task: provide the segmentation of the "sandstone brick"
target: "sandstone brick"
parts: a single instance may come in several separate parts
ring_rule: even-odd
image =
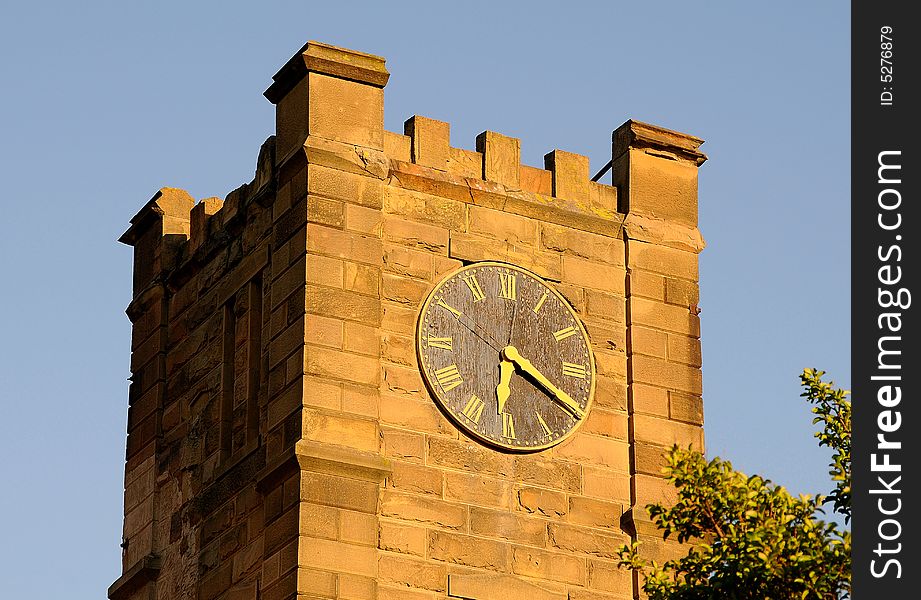
[[[380,301],[376,298],[346,291],[307,285],[305,292],[305,306],[308,313],[335,318],[356,321],[375,326],[380,320]]]
[[[418,560],[404,556],[388,554],[384,554],[380,557],[379,568],[379,582],[386,584],[397,585],[411,588],[432,590],[438,592],[444,592],[447,586],[447,570],[445,565],[426,561]]]
[[[591,316],[622,323],[626,323],[625,311],[626,309],[625,298],[619,295],[601,292],[596,290],[585,289],[585,306],[587,314]]]
[[[662,469],[666,463],[664,454],[667,448],[661,446],[637,441],[633,447],[633,459],[635,472],[658,476],[663,476]]]
[[[551,522],[548,526],[548,533],[550,546],[561,550],[590,555],[610,559],[617,559],[617,550],[621,545],[630,543],[630,537],[621,533],[613,533],[561,523]]]
[[[514,244],[528,246],[536,245],[538,233],[538,221],[500,211],[472,205],[469,208],[469,221],[468,232],[483,235]]]
[[[383,187],[382,181],[375,179],[313,164],[308,167],[308,177],[307,184],[309,193],[330,198],[341,200],[371,208],[382,208]]]
[[[415,590],[407,588],[404,586],[394,586],[380,585],[377,590],[378,594],[377,600],[433,600],[437,597],[434,592],[423,590]]]
[[[589,413],[584,424],[580,430],[582,433],[599,435],[627,441],[628,439],[628,416],[626,412],[605,410],[603,407],[595,407]]]
[[[666,288],[665,300],[669,303],[684,306],[697,305],[699,301],[699,287],[696,282],[683,279],[669,278],[665,278]]]
[[[431,280],[434,268],[434,258],[431,253],[412,249],[406,247],[388,243],[383,245],[383,271],[399,275],[413,277],[425,280]]]
[[[381,321],[381,330],[389,331],[411,335],[415,333],[415,327],[417,316],[417,311],[409,307],[390,302],[385,301],[381,303],[382,310]]]
[[[657,503],[669,506],[673,505],[678,501],[676,488],[660,475],[655,476],[641,473],[636,473],[631,482],[633,488],[636,505],[640,506],[644,506],[650,503]]]
[[[377,548],[352,544],[316,538],[301,537],[298,550],[298,561],[301,566],[329,571],[351,573],[372,577],[377,576]]]
[[[381,240],[377,237],[332,228],[317,224],[309,224],[307,228],[307,242],[308,252],[373,265],[380,264],[382,252]]]
[[[594,405],[605,407],[614,410],[627,410],[627,385],[625,379],[598,375],[596,378],[596,385],[594,401]]]
[[[383,149],[383,88],[360,83],[311,71],[309,78],[308,122],[307,129],[311,135],[371,148]]]
[[[596,348],[594,352],[595,363],[596,369],[598,374],[612,377],[622,380],[627,376],[627,357],[625,352],[621,351],[615,351]]]
[[[345,290],[375,297],[375,301],[379,295],[380,289],[380,268],[373,266],[350,262],[344,262],[343,286]]]
[[[384,151],[387,156],[394,160],[399,160],[405,162],[411,162],[411,140],[409,136],[399,134],[384,130]]]
[[[476,507],[470,507],[470,532],[476,535],[507,540],[517,543],[542,547],[546,545],[547,539],[547,526],[544,520],[526,517],[519,514]]]
[[[505,571],[508,566],[506,547],[503,543],[476,537],[435,530],[430,530],[429,536],[428,556],[434,560],[472,567],[500,571]]]
[[[337,539],[339,535],[339,526],[338,522],[339,510],[335,508],[301,501],[298,512],[298,527],[299,535],[322,538],[333,540]]]
[[[431,287],[429,283],[421,281],[411,278],[388,273],[384,273],[382,277],[382,297],[387,300],[414,308],[420,306],[423,300],[428,294]]]
[[[552,173],[547,170],[525,165],[520,165],[520,186],[522,190],[546,196],[552,196]]]
[[[590,560],[588,571],[588,585],[590,588],[608,592],[617,592],[623,595],[626,599],[633,598],[631,593],[633,576],[630,570],[619,567],[616,563],[597,560]]]
[[[343,284],[344,265],[343,260],[312,254],[307,257],[306,278],[306,283],[313,283],[328,287],[341,288]]]
[[[446,255],[448,251],[449,237],[448,230],[444,228],[418,223],[385,214],[383,228],[383,240],[423,251]]]
[[[664,301],[665,299],[665,277],[661,275],[647,271],[633,268],[629,270],[627,281],[627,293],[632,296],[639,296]]]
[[[671,277],[683,278],[695,281],[699,279],[697,254],[668,247],[654,244],[650,244],[630,239],[627,244],[630,260],[629,268],[650,271]]]
[[[490,131],[485,131],[476,137],[476,150],[484,155],[482,179],[499,183],[511,189],[518,189],[520,181],[519,171],[520,165],[520,139],[512,138]]]
[[[305,373],[320,377],[329,377],[366,385],[377,385],[381,379],[377,359],[318,346],[309,346],[305,354]]]
[[[378,389],[357,385],[343,384],[341,398],[341,409],[343,412],[375,418],[379,418],[380,395]]]
[[[568,504],[565,495],[561,492],[539,488],[527,487],[522,487],[517,490],[516,498],[519,509],[529,513],[536,514],[552,518],[557,518],[568,513]]]
[[[568,521],[575,524],[599,528],[619,528],[620,518],[623,511],[623,506],[617,503],[604,501],[586,497],[570,496],[569,501]]]
[[[401,335],[388,331],[381,334],[380,343],[380,354],[384,360],[409,367],[416,367],[417,361],[415,343],[415,338],[407,335]]]
[[[356,575],[344,573],[339,575],[338,592],[340,600],[377,600],[377,578]]]
[[[667,417],[669,413],[668,402],[668,391],[662,388],[635,383],[630,386],[634,412],[638,413],[642,413]]]
[[[629,328],[629,345],[628,352],[635,354],[641,354],[658,357],[663,359],[667,358],[668,335],[662,331],[634,325]]]
[[[343,340],[343,323],[341,320],[315,315],[311,315],[306,320],[305,341],[309,343],[338,348],[342,348]]]
[[[643,325],[672,332],[694,337],[700,337],[700,322],[699,317],[687,308],[662,303],[643,298],[636,297],[628,299],[632,324]]]
[[[556,281],[560,280],[562,272],[562,264],[560,256],[547,252],[535,252],[533,249],[473,234],[452,233],[450,244],[450,257],[465,261],[472,261],[495,260],[517,264],[534,272],[542,277]]]
[[[351,447],[362,451],[375,452],[379,449],[379,435],[377,422],[370,419],[354,418],[339,414],[331,414],[304,408],[301,413],[302,421],[302,435],[304,439],[330,444]]]
[[[523,483],[573,492],[578,492],[581,488],[581,472],[577,464],[569,463],[553,460],[541,455],[524,455],[515,458],[513,478]]]
[[[674,420],[681,421],[697,425],[703,425],[703,417],[704,419],[702,399],[698,396],[683,394],[676,392],[669,392],[669,417]]]
[[[382,392],[393,394],[399,396],[409,396],[430,402],[424,390],[425,388],[418,370],[390,363],[383,363],[383,383]]]
[[[298,288],[303,286],[306,280],[306,257],[301,257],[298,261],[282,273],[275,277],[272,283],[271,289],[272,299],[271,307],[275,308],[293,292]]]
[[[450,199],[391,186],[385,186],[383,196],[383,209],[385,213],[396,215],[415,221],[455,230],[464,230],[466,225],[466,207],[463,203]]]
[[[604,466],[625,471],[629,471],[628,445],[626,441],[616,440],[610,438],[585,434],[578,432],[555,448],[555,455],[565,459],[576,461],[581,464],[586,464],[598,466]]]
[[[418,527],[395,521],[381,521],[379,528],[379,548],[384,551],[424,557],[428,541],[426,529],[422,527]]]
[[[378,543],[378,520],[376,515],[365,513],[343,510],[339,510],[339,539],[343,541],[356,544],[372,546],[376,547]]]
[[[341,406],[342,389],[340,384],[330,382],[320,378],[306,377],[302,381],[303,397],[303,405],[308,407],[321,408],[332,410],[338,410]],[[303,375],[303,360],[301,357],[300,371]]]
[[[465,440],[458,440],[435,437],[427,437],[427,464],[457,469],[463,471],[506,477],[510,476],[514,472],[513,465],[513,458],[508,455],[495,452],[475,443]]]
[[[345,351],[376,357],[380,355],[380,345],[378,331],[376,327],[354,322],[344,322],[344,339],[342,347]]]
[[[599,468],[588,466],[583,466],[583,495],[626,505],[630,505],[630,477],[629,473],[610,470],[605,468]]]
[[[385,489],[381,494],[381,503],[380,512],[382,516],[409,522],[456,530],[462,530],[466,528],[467,520],[467,510],[463,505],[444,501],[440,499],[402,493]]]
[[[381,423],[413,430],[419,432],[433,433],[444,435],[455,435],[455,430],[441,414],[431,401],[422,401],[407,397],[385,393],[381,395],[380,412]]]
[[[584,319],[583,323],[589,335],[590,341],[593,349],[598,350],[624,352],[627,348],[626,339],[626,329],[622,323],[613,323],[609,321],[598,321],[591,319]]]
[[[632,382],[646,383],[652,385],[662,386],[694,395],[702,395],[702,376],[699,368],[671,362],[657,358],[640,355],[633,355],[632,360]]]
[[[308,222],[321,224],[339,228],[343,227],[345,223],[345,206],[343,202],[329,199],[317,196],[308,196],[307,203],[307,214]]]
[[[377,510],[378,500],[378,487],[376,483],[321,473],[302,471],[300,486],[300,501],[313,503],[367,513],[373,513]]]
[[[447,169],[450,152],[450,123],[444,122],[415,115],[404,122],[404,134],[411,139],[411,154],[413,163],[443,171]]]
[[[611,292],[623,296],[625,292],[625,271],[620,268],[602,263],[583,259],[573,256],[563,255],[562,260],[562,281],[568,282],[588,288]]]
[[[585,156],[559,150],[555,150],[545,155],[545,168],[552,172],[553,196],[582,203],[588,203],[590,177],[589,172],[589,159]]]
[[[512,572],[520,575],[576,585],[581,585],[585,582],[587,570],[586,559],[561,553],[549,552],[533,548],[521,547],[512,547]]]
[[[691,446],[702,451],[702,429],[697,426],[661,418],[645,415],[635,415],[634,420],[634,436],[637,441],[644,441],[668,447],[674,444],[685,447]]]
[[[400,459],[418,463],[424,461],[425,443],[424,436],[420,433],[412,432],[386,427],[382,427],[383,447],[384,453],[387,457]]]
[[[387,480],[387,485],[399,491],[411,493],[424,494],[441,497],[443,492],[443,474],[440,470],[406,462],[398,461],[392,461],[392,471]]]
[[[473,474],[445,471],[444,475],[445,479],[445,498],[458,501],[464,503],[508,509],[511,505],[511,485],[506,481]]]
[[[668,349],[668,359],[671,361],[680,362],[691,366],[700,367],[702,363],[701,352],[701,346],[699,338],[670,334],[667,341]]]
[[[383,218],[381,211],[376,208],[370,208],[353,204],[346,203],[344,206],[344,214],[345,218],[344,225],[346,229],[379,238],[382,234]]]

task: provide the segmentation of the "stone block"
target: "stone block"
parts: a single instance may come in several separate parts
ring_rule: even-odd
[[[552,193],[554,197],[566,199],[585,204],[589,203],[589,189],[590,185],[589,162],[588,157],[560,150],[554,150],[544,156],[545,169],[552,173]]]
[[[538,233],[538,222],[531,219],[488,208],[471,205],[469,209],[469,221],[468,232],[493,238],[513,244],[532,246],[536,245]]]
[[[545,546],[547,542],[547,526],[546,521],[524,516],[510,512],[474,507],[470,507],[470,532],[475,535],[506,540],[517,543],[541,547]]]
[[[563,553],[552,552],[526,547],[512,547],[512,572],[519,575],[575,585],[584,585],[587,572],[587,563],[585,558]]]
[[[396,521],[384,521],[380,522],[379,531],[379,548],[384,551],[424,557],[428,541],[426,528],[409,525]]]
[[[415,115],[404,123],[404,134],[411,138],[411,154],[413,163],[443,171],[447,169],[450,152],[450,127],[449,123]]]
[[[444,501],[440,499],[398,492],[386,489],[381,492],[380,516],[416,524],[454,530],[465,530],[467,523],[467,508],[463,505]]]
[[[520,189],[520,140],[489,131],[485,131],[476,137],[476,150],[484,155],[482,178],[488,181],[496,182],[510,189]]]
[[[430,530],[429,535],[428,557],[433,560],[470,567],[500,571],[505,571],[508,567],[508,560],[505,543],[465,535],[436,530]]]

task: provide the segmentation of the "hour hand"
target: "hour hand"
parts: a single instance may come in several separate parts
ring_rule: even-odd
[[[504,406],[510,395],[510,380],[514,370],[514,364],[504,359],[499,363],[500,375],[500,381],[496,388],[497,404],[498,414],[502,414],[504,410]]]
[[[501,354],[503,358],[512,362],[524,372],[529,375],[539,384],[551,394],[553,398],[577,419],[583,417],[585,413],[581,406],[565,392],[557,387],[544,375],[527,359],[521,356],[517,349],[513,346],[509,345],[504,348]]]

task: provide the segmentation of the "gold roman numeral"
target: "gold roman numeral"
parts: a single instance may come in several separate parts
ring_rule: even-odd
[[[534,307],[532,309],[535,314],[537,314],[549,296],[549,292],[545,292]]]
[[[563,361],[562,366],[562,374],[574,378],[585,379],[586,375],[586,369],[585,365],[570,363]]]
[[[507,413],[502,413],[503,421],[503,437],[510,439],[515,439],[515,433],[513,419],[511,414]]]
[[[512,273],[499,273],[500,291],[500,296],[505,299],[516,301],[517,276]]]
[[[463,383],[463,380],[455,364],[450,365],[434,371],[436,379],[446,393],[447,392],[457,387]]]
[[[473,302],[477,302],[484,299],[485,295],[482,290],[481,286],[476,278],[475,274],[471,274],[463,278],[464,281],[470,290],[474,298]]]
[[[474,423],[478,424],[482,414],[485,404],[475,393],[469,400],[462,411],[462,414]]]
[[[570,326],[560,330],[553,333],[553,335],[557,342],[559,342],[567,338],[576,334],[577,332],[574,327]]]
[[[427,341],[428,346],[431,347],[439,348],[451,351],[453,350],[452,346],[453,338],[451,337],[429,337]]]
[[[535,411],[537,417],[540,424],[546,433],[548,437],[552,435],[552,431],[543,418],[539,412]]]
[[[436,304],[448,310],[454,314],[457,318],[461,318],[462,312],[456,309],[445,303],[443,299],[439,299]]]

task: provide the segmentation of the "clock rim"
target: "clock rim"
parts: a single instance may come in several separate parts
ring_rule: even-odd
[[[564,442],[578,430],[588,418],[594,399],[597,377],[594,352],[589,334],[578,313],[567,299],[547,280],[534,272],[515,264],[499,261],[490,260],[467,263],[445,274],[437,281],[427,295],[417,314],[415,340],[417,363],[424,384],[435,405],[456,427],[467,435],[489,446],[517,454],[531,454],[552,448]],[[572,315],[586,342],[590,365],[591,381],[588,397],[584,410],[585,414],[572,428],[559,438],[545,445],[523,447],[506,445],[480,434],[463,423],[445,404],[441,399],[424,368],[422,349],[422,321],[435,295],[445,283],[463,271],[490,266],[507,268],[521,272],[533,278],[539,282],[560,300],[562,304]]]

